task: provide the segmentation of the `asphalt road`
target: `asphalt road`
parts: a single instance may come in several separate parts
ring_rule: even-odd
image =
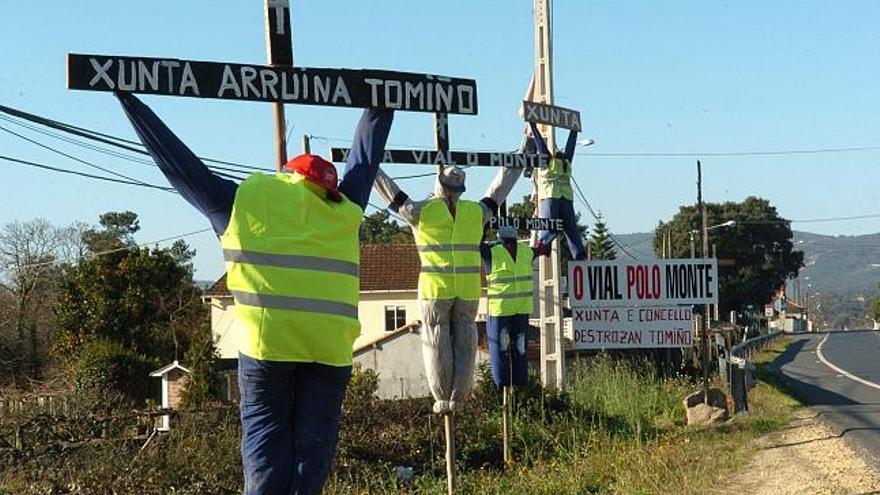
[[[795,343],[774,361],[773,368],[791,390],[831,427],[835,435],[848,439],[853,447],[863,452],[867,460],[880,467],[880,332],[865,330],[808,334],[794,334]]]

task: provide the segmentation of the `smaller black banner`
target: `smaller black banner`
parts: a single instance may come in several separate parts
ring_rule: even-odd
[[[392,164],[442,165],[447,166],[455,165],[478,166],[499,166],[513,168],[546,168],[548,160],[546,156],[535,154],[492,152],[439,151],[433,150],[385,150],[382,162]],[[331,148],[331,161],[336,162],[346,162],[350,148]]]
[[[496,229],[502,226],[508,226],[516,228],[518,230],[540,230],[563,231],[563,225],[562,219],[550,218],[522,217],[494,217],[490,220],[489,227]]]
[[[523,101],[523,113],[525,121],[580,131],[582,130],[580,116],[580,112],[560,107],[527,101]]]

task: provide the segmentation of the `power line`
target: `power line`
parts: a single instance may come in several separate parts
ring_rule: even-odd
[[[19,121],[6,115],[0,115],[0,120],[5,121],[43,135],[94,151],[100,152],[112,156],[147,165],[155,166],[152,160],[131,156],[114,150],[89,143],[85,141],[63,135],[40,128],[38,126]]]
[[[119,178],[138,183],[143,183],[142,181],[106,168],[81,159],[52,147],[41,143],[35,140],[29,138],[0,125],[0,130],[1,130],[39,147],[43,148],[70,159]]]
[[[119,137],[47,118],[2,105],[0,105],[0,112],[25,120],[84,138],[106,144],[140,154],[149,156],[148,152],[143,149],[143,143]],[[206,162],[215,163],[252,171],[272,171],[268,169],[205,157],[197,157]],[[240,172],[242,170],[234,170]]]
[[[427,177],[432,176],[436,176],[436,172],[429,172],[431,173],[426,173],[404,176],[399,176],[389,177],[393,180],[403,180],[417,178]]]
[[[594,210],[586,198],[575,178],[572,175],[571,179],[575,186],[578,196],[577,196],[586,207],[595,220],[599,222],[599,217]],[[608,230],[608,236],[618,247],[621,251],[634,260],[639,259],[628,251],[620,241]],[[652,257],[630,246],[627,247],[647,258],[651,258]]]
[[[371,206],[377,210],[387,213],[387,214],[406,225],[409,223],[397,214],[389,209],[378,206],[372,202],[368,202],[368,205]],[[363,216],[366,218],[366,215]]]
[[[880,146],[863,146],[858,147],[823,148],[807,149],[758,150],[752,151],[715,151],[693,152],[580,152],[574,156],[630,157],[713,157],[736,156],[765,156],[811,154],[860,152],[880,150]],[[321,140],[349,143],[353,140],[335,137],[313,136],[313,138]],[[417,148],[431,149],[431,146],[419,145],[409,145],[397,143],[390,146],[403,146]],[[462,149],[459,151],[474,152],[505,152],[497,150],[490,150]]]
[[[36,126],[19,121],[4,115],[0,115],[0,120],[6,121],[40,134],[60,140],[67,143],[97,152],[136,163],[158,168],[152,159],[141,158],[129,155],[107,148],[89,143],[83,140],[78,139],[65,136],[42,129]],[[242,181],[244,177],[224,172],[246,173],[241,170],[213,165],[207,167],[219,176]],[[150,156],[148,152],[123,145],[111,143],[114,146],[143,155]]]
[[[119,179],[91,174],[67,169],[60,168],[7,156],[0,154],[0,160],[4,160],[28,166],[44,169],[61,173],[70,174],[93,179],[100,180],[128,185],[132,185],[162,190],[167,192],[176,193],[174,189],[144,182]]]
[[[873,151],[880,150],[880,146],[865,146],[863,147],[823,148],[813,149],[764,150],[756,151],[733,151],[711,152],[604,152],[576,153],[576,156],[628,157],[714,157],[737,156],[765,156],[788,155],[813,154]]]
[[[128,250],[139,249],[153,245],[194,235],[214,230],[211,228],[204,228],[199,230],[189,232],[161,239],[132,246],[125,246],[121,247],[89,254],[91,258]],[[65,262],[60,260],[51,261],[22,265],[27,268],[34,267],[45,266]]]

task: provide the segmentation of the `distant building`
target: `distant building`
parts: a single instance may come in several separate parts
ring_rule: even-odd
[[[809,315],[807,310],[796,302],[786,297],[785,290],[780,290],[776,295],[770,304],[765,306],[765,315],[768,319],[768,327],[772,330],[778,330],[790,333],[807,332],[812,330],[812,324],[809,320]]]

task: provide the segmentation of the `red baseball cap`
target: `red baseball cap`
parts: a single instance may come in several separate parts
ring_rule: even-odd
[[[335,166],[330,162],[317,155],[309,154],[302,154],[288,161],[283,168],[286,171],[296,172],[304,176],[307,180],[320,186],[326,190],[328,199],[337,202],[342,201],[342,197],[337,188],[337,172]]]

